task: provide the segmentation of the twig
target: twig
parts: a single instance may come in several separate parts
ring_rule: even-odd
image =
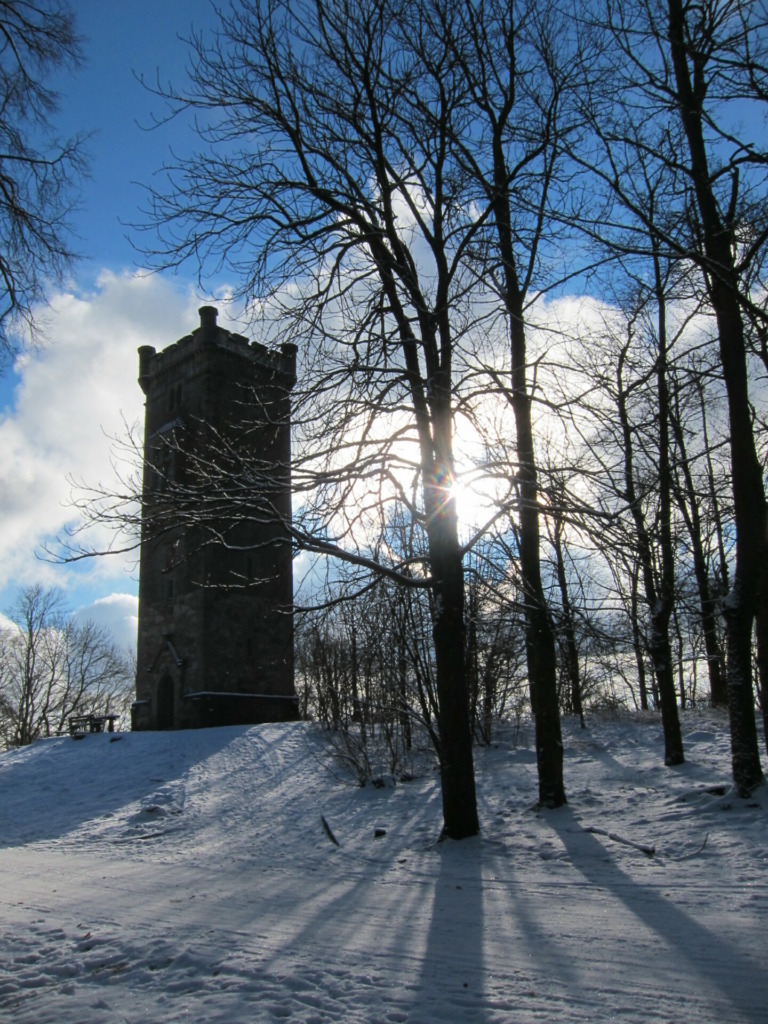
[[[678,856],[671,856],[666,859],[674,861],[680,861],[689,859],[696,856],[704,850],[707,844],[709,836],[709,832],[707,832],[701,845],[696,849]]]
[[[618,843],[629,846],[642,852],[649,857],[653,857],[656,851],[655,846],[635,842],[603,829],[595,826],[587,826],[582,830],[588,833],[604,836]]]
[[[323,825],[325,831],[330,841],[338,847],[341,847],[333,832],[329,824],[324,815],[321,814],[321,821]]]

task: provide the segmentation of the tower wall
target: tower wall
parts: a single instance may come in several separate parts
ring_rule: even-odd
[[[133,707],[133,726],[138,729],[182,728],[291,719],[297,714],[293,674],[292,557],[286,525],[290,520],[290,391],[295,381],[295,348],[287,344],[277,353],[217,326],[215,308],[202,307],[200,327],[159,353],[147,345],[139,350],[139,382],[146,395],[142,535],[140,566],[136,701]]]

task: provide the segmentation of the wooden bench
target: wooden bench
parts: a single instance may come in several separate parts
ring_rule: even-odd
[[[98,715],[91,714],[87,715],[71,716],[68,721],[70,735],[75,739],[80,739],[89,733],[102,733],[106,724],[108,732],[114,732],[114,723],[121,716],[116,714]]]

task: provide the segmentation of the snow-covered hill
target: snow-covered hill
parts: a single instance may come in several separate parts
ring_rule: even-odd
[[[400,1022],[704,1024],[768,1022],[768,792],[745,803],[730,794],[728,741],[725,718],[709,713],[684,718],[687,765],[664,769],[659,724],[648,718],[599,719],[585,731],[566,724],[568,807],[556,812],[536,812],[535,760],[530,736],[500,733],[499,745],[476,754],[483,837],[459,843],[436,843],[441,821],[439,784],[433,769],[395,786],[361,789],[328,771],[321,735],[308,724],[47,740],[0,756],[0,1021],[21,1024],[190,1021],[194,1024]],[[320,817],[324,816],[340,845],[331,844]]]

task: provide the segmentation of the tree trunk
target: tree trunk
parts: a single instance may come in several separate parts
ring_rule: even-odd
[[[516,303],[516,308],[510,312],[510,329],[512,353],[512,378],[511,399],[516,425],[519,502],[519,549],[525,608],[527,661],[531,704],[535,725],[540,805],[553,808],[563,805],[566,801],[563,777],[563,749],[557,691],[557,679],[554,631],[541,580],[538,486],[531,418],[531,403],[527,385],[526,347],[522,303]],[[511,305],[518,293],[510,292],[507,300]]]
[[[707,475],[709,494],[717,544],[718,557],[717,574],[724,592],[728,591],[730,585],[727,560],[725,550],[724,529],[715,479],[715,474],[712,459],[703,382],[698,381],[698,392],[701,415],[703,440],[707,463]],[[723,700],[724,705],[727,701],[727,696]]]
[[[468,587],[467,598],[467,611],[468,619],[467,642],[465,655],[470,701],[470,726],[473,736],[476,734],[478,715],[479,693],[479,664],[477,630],[476,586],[473,584]]]
[[[728,696],[734,781],[739,791],[746,796],[762,781],[752,687],[752,633],[766,553],[767,509],[760,462],[756,451],[750,411],[746,349],[739,297],[739,281],[728,225],[722,222],[709,171],[703,123],[704,90],[692,88],[686,41],[686,14],[681,0],[668,0],[670,45],[680,113],[689,149],[691,180],[695,194],[703,246],[703,267],[718,328],[721,364],[728,402],[731,445],[731,466],[736,538],[736,567],[732,587],[724,603],[727,634]]]
[[[465,599],[463,551],[459,541],[455,499],[451,487],[454,477],[450,383],[450,375],[444,371],[434,375],[429,403],[431,430],[426,431],[422,420],[421,447],[427,536],[432,577],[432,619],[438,700],[438,729],[444,824],[443,834],[448,838],[459,839],[475,835],[479,830],[473,761],[466,654]],[[437,352],[436,345],[426,344],[427,351]]]
[[[632,571],[631,581],[630,614],[632,632],[633,646],[636,661],[641,710],[649,710],[648,692],[644,652],[639,622],[639,578],[640,568],[637,561]]]
[[[718,636],[716,616],[716,604],[711,592],[707,561],[704,548],[702,527],[697,498],[690,467],[680,415],[677,410],[670,420],[680,456],[678,465],[682,473],[682,484],[677,485],[677,502],[688,531],[701,611],[701,625],[707,661],[710,690],[710,702],[713,707],[727,705],[727,690],[724,660]]]
[[[419,366],[419,347],[412,332],[410,319],[401,305],[391,266],[387,266],[386,253],[372,246],[374,258],[378,253],[382,283],[398,325],[418,436],[424,499],[425,525],[432,582],[432,627],[435,657],[438,739],[444,824],[443,833],[447,838],[460,839],[478,834],[479,829],[473,761],[465,641],[463,550],[459,541],[455,500],[451,488],[454,478],[450,323],[447,308],[442,308],[437,318],[424,314],[421,323],[421,348],[426,365],[427,389]],[[413,299],[417,308],[426,308],[423,300],[417,292]]]
[[[764,571],[760,601],[756,618],[757,665],[760,700],[760,705],[762,713],[765,745],[768,753],[768,585],[766,585]]]
[[[462,555],[457,533],[455,512],[452,498],[431,517],[428,528],[429,550],[433,581],[433,628],[438,698],[438,729],[440,741],[440,763],[445,837],[459,839],[474,835],[479,831],[472,752],[472,740],[469,718],[469,700],[465,664],[464,589]]]
[[[651,545],[639,496],[636,492],[634,473],[634,447],[626,400],[627,392],[623,380],[623,371],[629,343],[620,352],[616,373],[617,381],[618,414],[623,437],[624,453],[625,496],[635,527],[639,567],[641,571],[646,602],[650,613],[650,626],[648,640],[649,652],[653,666],[662,718],[665,748],[665,765],[672,766],[684,763],[683,745],[677,706],[669,627],[672,605],[672,597],[668,576],[663,577],[661,589],[657,589],[654,577]]]
[[[657,315],[657,340],[658,350],[656,368],[657,411],[659,435],[659,476],[660,584],[656,602],[652,609],[652,651],[658,641],[658,672],[665,740],[665,763],[669,766],[684,763],[683,745],[675,691],[674,673],[670,633],[670,621],[674,606],[674,548],[672,539],[671,512],[672,479],[670,461],[670,407],[667,377],[668,372],[665,282],[658,250],[658,240],[652,234],[655,292]]]
[[[573,612],[569,592],[562,543],[562,533],[563,527],[561,514],[556,509],[552,540],[555,552],[557,577],[560,591],[563,615],[564,653],[567,677],[569,685],[571,707],[572,713],[579,716],[581,728],[585,728],[578,650],[576,642]]]

